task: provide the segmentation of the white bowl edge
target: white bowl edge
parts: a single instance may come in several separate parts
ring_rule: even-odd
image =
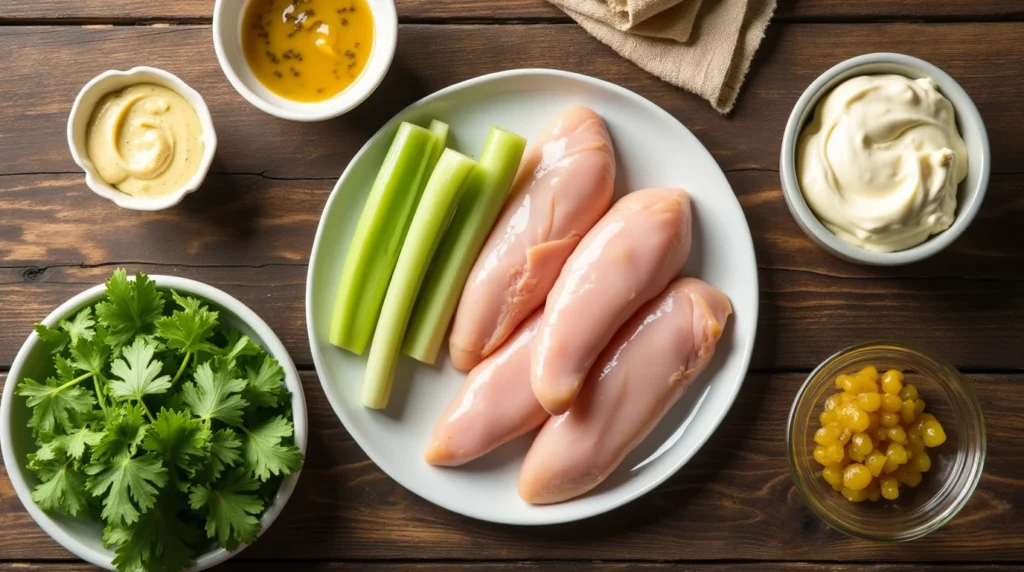
[[[96,544],[92,546],[85,544],[64,530],[64,526],[40,508],[31,498],[31,489],[25,475],[27,470],[15,452],[11,430],[13,402],[17,399],[14,390],[26,361],[41,341],[33,330],[19,350],[7,375],[0,407],[0,449],[10,480],[19,500],[36,523],[52,538],[72,553],[93,565],[113,571],[111,550],[103,548],[101,539],[96,537]],[[255,333],[261,346],[281,364],[285,374],[285,382],[291,394],[295,444],[305,456],[308,442],[308,421],[306,404],[300,378],[294,363],[279,339],[262,319],[238,299],[217,288],[191,279],[162,275],[150,275],[158,288],[169,288],[198,295],[236,316]],[[98,284],[83,291],[64,302],[43,319],[41,323],[53,327],[59,320],[101,298],[105,290],[105,284]],[[259,536],[263,535],[280,513],[295,489],[301,469],[284,479],[271,505],[262,516]],[[226,561],[246,548],[248,543],[230,551],[219,547],[197,556],[196,561],[190,572],[199,572]]]

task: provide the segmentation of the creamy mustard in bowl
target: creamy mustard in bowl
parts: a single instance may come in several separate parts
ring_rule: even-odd
[[[146,197],[166,195],[179,191],[189,183],[200,168],[204,155],[203,128],[196,111],[182,95],[166,87],[151,83],[140,83],[109,93],[100,99],[89,120],[86,131],[86,148],[88,156],[100,178],[127,195]]]
[[[956,126],[954,108],[930,78],[913,79],[899,75],[865,75],[848,79],[818,102],[812,119],[803,130],[797,145],[797,175],[801,191],[810,208],[828,230],[844,241],[869,251],[893,252],[910,248],[949,228],[955,218],[958,185],[968,174],[968,157],[965,144]]]

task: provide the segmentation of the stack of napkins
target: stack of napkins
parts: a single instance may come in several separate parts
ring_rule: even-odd
[[[642,68],[668,82],[692,92],[706,99],[721,113],[728,113],[732,109],[753,57],[776,6],[776,0],[549,0],[568,14],[593,36]]]

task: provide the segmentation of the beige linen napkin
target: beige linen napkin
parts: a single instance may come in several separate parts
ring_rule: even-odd
[[[732,109],[755,52],[761,41],[776,6],[776,0],[703,0],[693,31],[686,43],[637,35],[621,31],[575,10],[584,0],[548,0],[560,7],[594,37],[637,65],[667,82],[697,94],[710,102],[715,109],[724,115]]]
[[[669,39],[678,42],[684,42],[688,40],[698,13],[702,0],[553,0],[553,2],[567,12],[571,11],[602,23],[621,31],[649,37]]]

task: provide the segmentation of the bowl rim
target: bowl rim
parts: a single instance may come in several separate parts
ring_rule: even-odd
[[[968,502],[980,482],[987,453],[987,435],[982,407],[973,388],[958,369],[946,360],[913,344],[883,340],[873,340],[852,345],[836,352],[824,360],[808,374],[796,393],[787,419],[785,439],[788,465],[796,488],[811,511],[832,528],[852,537],[875,541],[902,542],[917,539],[937,530],[954,518]],[[969,399],[971,408],[976,415],[979,428],[979,460],[967,485],[960,491],[954,504],[937,518],[914,532],[886,536],[873,534],[847,526],[822,509],[812,496],[798,467],[793,454],[793,435],[796,411],[812,382],[822,370],[852,352],[878,347],[896,348],[917,354],[931,361],[948,372]]]
[[[838,63],[820,75],[806,88],[791,111],[784,130],[780,156],[780,176],[783,195],[791,214],[805,234],[826,251],[842,259],[867,265],[892,266],[908,264],[920,261],[939,253],[958,238],[971,223],[979,211],[987,190],[991,172],[991,156],[989,140],[984,122],[973,100],[954,78],[938,67],[922,59],[899,53],[879,52],[857,56]],[[958,205],[958,214],[949,228],[930,237],[920,244],[903,250],[888,253],[869,251],[846,242],[827,229],[813,213],[803,197],[796,172],[796,147],[804,124],[814,113],[811,109],[838,76],[875,64],[891,64],[914,69],[935,80],[944,96],[950,99],[959,121],[977,127],[982,156],[970,158],[980,164],[979,178],[975,188],[966,190],[970,199]]]
[[[33,519],[49,536],[78,557],[98,567],[114,570],[108,549],[97,550],[80,542],[64,531],[64,527],[38,506],[31,498],[31,489],[25,477],[25,470],[14,453],[11,429],[14,388],[29,355],[41,341],[34,329],[19,350],[7,375],[0,404],[0,447],[9,478],[19,500]],[[169,288],[201,296],[210,302],[236,315],[260,337],[261,344],[281,365],[285,374],[285,382],[291,394],[295,444],[305,456],[308,442],[308,421],[306,404],[300,378],[293,361],[280,340],[267,324],[254,312],[233,296],[213,286],[187,278],[163,275],[149,275],[159,289]],[[105,291],[105,284],[101,283],[82,291],[61,304],[44,318],[41,323],[52,327],[61,319],[83,307],[100,299]],[[272,503],[260,519],[261,528],[257,539],[262,536],[276,519],[293,494],[302,468],[284,479]],[[196,572],[210,568],[231,558],[247,547],[250,543],[229,551],[218,546],[196,556],[194,565],[188,570]]]
[[[243,13],[251,0],[215,0],[212,26],[215,51],[220,68],[236,91],[249,103],[266,113],[282,119],[301,122],[315,122],[334,118],[349,112],[359,106],[373,93],[383,80],[390,68],[397,49],[398,25],[397,11],[393,0],[376,1],[366,0],[374,19],[374,39],[367,65],[359,76],[347,87],[330,99],[310,104],[308,109],[287,109],[258,95],[244,83],[235,68],[240,65],[247,66],[246,61],[237,62],[229,57],[224,43],[229,40],[224,35],[222,22],[228,2],[240,4]],[[240,25],[233,28],[232,39],[239,38],[241,34]],[[378,65],[370,66],[376,54],[381,54]],[[343,94],[348,94],[347,98],[338,98]]]
[[[179,77],[163,69],[147,66],[136,66],[126,70],[108,70],[96,76],[84,85],[77,94],[68,117],[66,129],[67,142],[74,162],[84,171],[86,184],[94,193],[111,201],[121,208],[140,211],[155,211],[170,208],[180,203],[185,196],[199,189],[208,174],[215,156],[218,141],[210,111],[203,97]],[[204,144],[204,151],[197,170],[191,179],[178,191],[153,197],[138,197],[124,193],[104,181],[98,174],[85,148],[79,145],[75,138],[76,128],[80,116],[93,114],[95,107],[84,108],[84,98],[94,92],[104,90],[104,95],[113,91],[105,87],[113,78],[143,76],[148,76],[162,79],[163,86],[171,89],[183,97],[196,112],[202,129],[201,138]]]

